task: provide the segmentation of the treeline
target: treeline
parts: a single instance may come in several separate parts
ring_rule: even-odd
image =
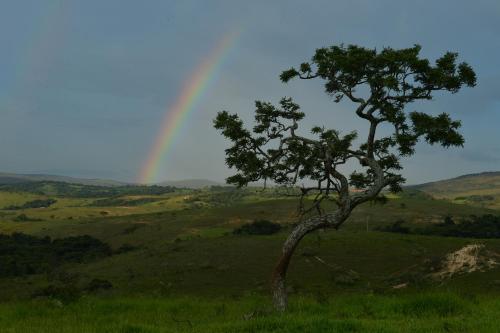
[[[20,206],[15,205],[11,205],[3,208],[6,210],[16,210],[34,208],[45,208],[49,207],[57,202],[57,200],[53,199],[39,199],[37,200],[29,201]]]
[[[155,185],[149,186],[138,185],[112,186],[114,187],[108,186],[86,185],[52,181],[43,181],[39,182],[31,182],[11,184],[6,184],[0,185],[0,191],[15,192],[26,192],[40,195],[85,198],[122,196],[127,195],[159,195],[174,192],[176,188],[168,186],[159,186]]]
[[[63,263],[72,262],[86,262],[109,256],[112,252],[109,245],[97,239],[87,235],[55,239],[48,237],[38,237],[20,233],[15,233],[11,235],[0,234],[0,277],[8,277],[42,273],[49,272]]]
[[[238,235],[270,235],[279,232],[282,228],[280,224],[276,223],[266,220],[256,220],[250,223],[247,223],[233,230],[233,234]]]
[[[496,216],[491,214],[485,214],[487,215],[477,216],[473,215],[456,223],[451,216],[446,216],[441,223],[434,224],[423,227],[410,227],[410,225],[403,220],[399,220],[388,226],[379,228],[379,231],[410,234],[431,235],[453,237],[480,238],[500,238],[500,216]]]
[[[107,198],[103,199],[100,199],[93,202],[88,206],[100,207],[121,206],[138,206],[149,203],[154,202],[161,200],[162,199],[152,198],[127,199],[123,198]]]

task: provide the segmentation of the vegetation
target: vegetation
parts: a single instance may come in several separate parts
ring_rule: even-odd
[[[240,235],[270,235],[279,232],[281,229],[281,225],[267,220],[257,220],[253,222],[245,224],[238,228],[233,231],[233,234]]]
[[[210,299],[188,298],[121,298],[115,299],[90,297],[68,304],[53,300],[40,300],[8,304],[0,304],[0,324],[4,333],[30,332],[36,328],[36,332],[89,333],[107,332],[111,333],[134,332],[140,333],[173,332],[264,332],[340,332],[497,332],[498,326],[497,319],[500,314],[500,301],[493,297],[473,297],[448,293],[424,293],[422,294],[401,294],[392,296],[368,295],[325,297],[302,297],[291,300],[287,314],[276,314],[265,298],[258,296],[246,296],[242,298],[214,298]]]
[[[450,215],[455,224],[474,215],[499,214],[484,208],[438,200],[414,190],[396,195],[387,195],[387,203],[383,206],[366,203],[353,212],[348,223],[340,231],[320,230],[300,243],[289,272],[290,314],[294,319],[288,324],[273,313],[271,305],[264,296],[269,286],[269,272],[274,264],[273,258],[280,253],[279,245],[297,220],[295,189],[214,188],[199,190],[180,190],[164,195],[145,195],[159,201],[128,207],[91,207],[94,201],[116,197],[76,198],[57,197],[58,202],[46,209],[31,208],[23,211],[29,218],[43,221],[12,222],[17,212],[0,210],[0,232],[5,234],[0,241],[0,253],[8,258],[13,248],[17,252],[16,263],[30,263],[32,274],[22,264],[18,274],[0,276],[0,325],[5,332],[40,331],[63,332],[86,331],[220,331],[293,331],[295,326],[320,332],[343,327],[345,321],[350,323],[345,330],[369,331],[372,327],[399,332],[403,328],[418,330],[474,329],[488,331],[480,316],[496,316],[494,305],[488,298],[500,294],[499,265],[485,271],[454,276],[450,279],[435,281],[427,277],[448,254],[476,241],[465,238],[379,232],[375,230],[399,219],[413,222],[402,227],[425,227]],[[51,241],[87,235],[104,243],[109,250],[81,259],[60,259],[48,245],[25,245],[12,239],[17,231],[33,238],[33,244],[49,236]],[[281,231],[268,235],[233,235],[234,230],[258,220],[266,220],[281,226]],[[19,205],[29,201],[46,199],[45,195],[22,192],[0,192],[0,206]],[[435,316],[417,308],[455,307],[453,299],[466,306],[454,314]],[[500,253],[500,239],[483,239],[484,253]],[[348,314],[366,298],[366,303],[377,303],[358,318]],[[84,248],[71,241],[60,253],[69,254]],[[414,299],[414,294],[425,294],[425,299]],[[129,201],[143,196],[122,196]],[[435,294],[436,290],[447,290],[450,294]],[[304,205],[310,205],[312,198],[305,198]],[[318,315],[312,316],[308,309],[314,309]],[[80,319],[74,325],[76,312]],[[393,289],[400,285],[407,285],[401,289]],[[46,254],[35,260],[38,253]],[[7,267],[2,260],[0,267]],[[407,308],[396,312],[395,308]]]
[[[62,264],[66,262],[86,262],[107,256],[111,254],[110,246],[88,235],[70,237],[52,240],[50,237],[39,237],[18,233],[14,233],[11,235],[6,235],[0,234],[0,277],[19,276],[49,272]]]
[[[455,203],[472,205],[481,207],[485,207],[495,209],[500,209],[500,172],[485,172],[482,173],[466,175],[451,179],[445,180],[414,186],[412,188],[441,199],[446,199]]]
[[[244,186],[251,182],[269,180],[284,186],[293,186],[299,181],[317,185],[302,188],[301,201],[310,194],[315,195],[311,208],[302,208],[302,214],[317,212],[316,216],[306,218],[293,229],[283,246],[282,253],[274,270],[272,280],[273,297],[277,309],[285,310],[287,304],[285,278],[291,258],[298,244],[304,236],[318,229],[329,228],[338,229],[348,218],[356,207],[366,202],[376,200],[382,190],[388,186],[391,192],[399,192],[404,179],[400,173],[400,157],[413,155],[418,141],[422,139],[431,144],[438,144],[444,147],[461,146],[465,142],[458,130],[461,124],[445,113],[436,116],[422,112],[415,111],[407,113],[406,106],[417,101],[431,100],[436,92],[457,92],[464,86],[473,87],[476,82],[475,73],[467,63],[457,63],[458,53],[447,52],[432,65],[429,60],[420,57],[420,46],[397,50],[388,47],[380,51],[352,45],[346,46],[341,45],[317,49],[310,63],[302,63],[297,71],[294,67],[281,73],[280,79],[285,83],[294,78],[323,80],[325,91],[337,103],[346,98],[353,106],[353,114],[367,122],[369,130],[359,146],[356,141],[358,134],[354,131],[343,135],[337,130],[315,125],[311,130],[312,136],[306,137],[299,132],[299,124],[306,115],[290,97],[281,99],[279,108],[267,102],[256,101],[255,124],[252,131],[246,129],[238,116],[224,111],[217,115],[214,124],[233,145],[226,150],[226,162],[228,166],[236,169],[237,173],[227,179],[227,183]],[[356,163],[360,166],[349,175],[342,173],[342,167],[347,163]],[[325,210],[324,201],[334,202],[337,207]],[[385,125],[392,131],[383,133],[378,129]],[[362,190],[355,193],[350,192],[352,187]]]
[[[149,203],[158,201],[158,199],[156,198],[143,198],[135,199],[115,198],[107,198],[103,199],[97,200],[91,203],[91,206],[101,207],[114,206],[138,206]]]
[[[403,226],[404,220],[399,220],[392,224],[378,229],[382,231],[408,234],[409,233],[425,235],[432,235],[450,237],[484,238],[500,238],[500,216],[496,216],[491,214],[481,216],[471,216],[459,222],[455,223],[451,217],[447,216],[442,223],[435,224],[422,227],[416,227],[412,229],[406,226]]]
[[[48,181],[42,181],[38,182],[30,182],[0,185],[0,191],[13,192],[26,192],[41,195],[47,195],[67,197],[87,198],[102,197],[112,197],[128,195],[159,195],[173,192],[175,189],[168,186],[159,186],[155,185],[151,186],[137,186],[133,185],[121,186],[104,186],[90,185],[74,184],[62,182]]]
[[[37,218],[31,218],[26,215],[26,214],[23,213],[18,215],[13,219],[13,221],[18,222],[38,221],[41,221],[41,219]]]
[[[37,200],[29,201],[20,206],[11,205],[4,208],[6,210],[18,210],[22,209],[39,208],[46,208],[51,206],[52,205],[58,201],[54,199],[48,199],[42,200],[44,199],[39,199]]]

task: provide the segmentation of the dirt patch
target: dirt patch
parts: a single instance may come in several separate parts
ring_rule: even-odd
[[[487,250],[484,244],[469,244],[458,250],[447,255],[442,262],[439,270],[431,274],[431,277],[441,280],[452,277],[454,275],[479,271],[485,271],[493,268],[498,265],[498,260],[500,256],[496,253]]]

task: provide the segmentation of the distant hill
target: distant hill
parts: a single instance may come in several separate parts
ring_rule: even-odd
[[[420,190],[437,198],[442,198],[455,201],[457,203],[465,203],[483,206],[484,207],[500,209],[500,172],[482,172],[484,173],[471,174],[465,175],[450,179],[427,183],[413,186],[409,186],[409,188]]]
[[[127,183],[112,180],[96,179],[92,179],[78,178],[63,176],[54,175],[36,174],[26,174],[4,173],[0,172],[0,184],[11,184],[31,182],[51,181],[56,182],[62,182],[74,184],[88,185],[99,186],[118,186],[127,185]]]
[[[441,196],[448,197],[453,194],[459,193],[479,191],[484,192],[482,191],[500,192],[500,172],[482,172],[484,173],[471,174],[465,175],[450,179],[432,182],[411,186],[411,188],[419,189],[420,190],[436,196]]]
[[[164,186],[168,186],[180,188],[187,188],[196,189],[213,186],[220,186],[225,184],[205,179],[184,179],[186,180],[172,181],[166,181],[158,183],[157,184],[157,185]]]
[[[31,182],[60,182],[74,184],[97,186],[115,186],[134,185],[134,184],[105,179],[89,179],[55,175],[37,174],[21,174],[0,172],[0,185],[17,184]],[[170,181],[164,181],[153,185],[176,187],[179,188],[188,188],[195,189],[213,186],[220,186],[225,184],[205,179],[184,179],[186,180]]]

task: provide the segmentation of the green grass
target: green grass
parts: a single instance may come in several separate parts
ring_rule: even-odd
[[[63,198],[57,203],[56,218],[30,222],[15,222],[7,218],[0,219],[0,232],[20,231],[40,236],[64,237],[88,234],[110,244],[114,250],[125,244],[136,246],[137,250],[112,256],[92,263],[64,265],[50,275],[37,275],[11,279],[0,279],[0,293],[4,299],[18,299],[27,298],[38,289],[61,282],[60,276],[73,275],[76,283],[82,285],[95,278],[108,280],[114,285],[112,293],[119,297],[134,295],[162,296],[203,295],[240,295],[246,292],[267,293],[269,276],[291,224],[297,220],[295,199],[272,197],[268,199],[252,200],[253,192],[228,206],[193,207],[186,193],[161,195],[162,201],[134,207],[99,207],[96,213],[100,210],[110,211],[108,215],[88,217],[84,214],[69,220],[65,214],[79,215],[83,210],[96,208],[84,206],[93,199]],[[389,224],[400,218],[416,224],[440,221],[447,215],[457,216],[478,215],[492,211],[465,205],[455,205],[445,201],[408,197],[404,196],[394,197],[384,206],[366,204],[356,209],[351,217],[339,231],[330,230],[309,235],[301,243],[291,264],[289,278],[290,286],[299,293],[316,293],[326,287],[331,295],[340,291],[365,292],[389,290],[395,285],[410,281],[410,288],[421,288],[419,278],[423,273],[417,270],[424,262],[438,258],[476,240],[468,239],[392,234],[373,231],[379,226]],[[500,271],[498,267],[491,271],[458,277],[446,282],[443,287],[458,290],[463,287],[479,292],[500,292],[500,283],[495,282]],[[255,219],[266,219],[283,224],[285,230],[273,236],[232,236],[232,230]],[[48,214],[48,209],[26,209],[28,217],[39,218]],[[500,240],[478,240],[487,244],[488,249],[500,253]],[[211,191],[193,191],[197,198],[212,203]],[[353,282],[342,273],[351,270],[357,273],[357,278]],[[128,214],[122,215],[121,210],[127,210]],[[321,258],[327,265],[315,258]]]
[[[273,311],[268,298],[248,295],[240,298],[194,298],[190,297],[170,298],[85,298],[73,303],[64,305],[56,301],[46,300],[0,304],[0,323],[1,331],[7,333],[35,332],[102,333],[146,332],[150,333],[159,332],[304,332],[498,332],[498,318],[500,314],[500,299],[489,297],[472,298],[451,293],[427,293],[423,294],[404,294],[396,296],[364,295],[339,296],[330,298],[292,297],[287,314],[281,315]]]
[[[500,239],[480,240],[377,232],[376,228],[403,219],[415,226],[441,221],[447,214],[456,218],[489,213],[498,214],[498,211],[419,196],[404,195],[392,196],[384,206],[367,204],[359,206],[341,229],[316,232],[303,239],[292,260],[288,277],[291,297],[291,311],[282,317],[272,313],[268,295],[270,274],[285,239],[297,217],[295,199],[249,189],[245,193],[200,191],[185,191],[157,196],[122,196],[126,199],[154,198],[158,201],[131,207],[90,207],[95,198],[55,198],[59,201],[52,207],[11,212],[0,209],[0,233],[20,232],[56,238],[87,234],[107,242],[114,250],[127,243],[138,249],[84,264],[65,264],[47,274],[0,279],[0,332],[401,332],[495,332],[495,318],[499,315],[500,303],[494,298],[500,294],[500,268],[456,276],[449,280],[438,282],[425,279],[425,266],[470,243],[484,243],[489,251],[500,253]],[[48,286],[70,284],[82,290],[93,279],[108,280],[114,287],[102,294],[87,294],[78,302],[65,305],[49,300],[30,300],[34,292]],[[240,236],[231,234],[235,228],[259,218],[283,224],[284,230],[271,236]],[[27,193],[0,193],[0,207],[48,197]],[[12,218],[21,213],[43,221],[14,222]],[[392,287],[407,282],[408,286],[402,293]]]

